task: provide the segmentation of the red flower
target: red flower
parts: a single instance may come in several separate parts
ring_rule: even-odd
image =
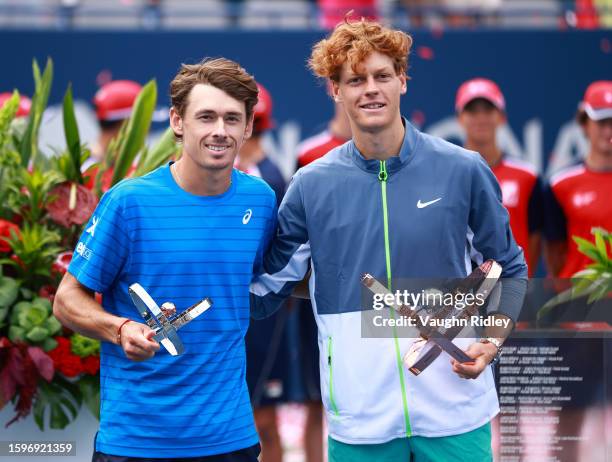
[[[52,271],[61,275],[64,275],[67,271],[73,255],[71,251],[67,251],[59,254],[56,259],[52,265]]]
[[[38,293],[39,297],[48,299],[49,301],[53,302],[56,292],[56,287],[55,287],[51,285],[45,285],[40,288],[40,289]]]
[[[11,248],[7,241],[2,238],[7,238],[11,237],[11,230],[18,234],[19,232],[19,227],[13,223],[3,219],[0,219],[0,252],[10,252]]]
[[[59,371],[67,377],[75,377],[84,372],[83,370],[81,358],[75,355],[70,355],[63,359],[59,367]]]
[[[80,225],[86,222],[93,212],[97,204],[97,197],[88,189],[85,186],[70,182],[64,182],[54,188],[50,193],[55,199],[47,205],[47,209],[51,218],[57,223],[65,227],[69,227],[74,224]]]
[[[17,263],[20,268],[25,269],[27,268],[21,259],[21,258],[16,255],[11,255],[10,259]]]
[[[71,343],[69,339],[64,337],[55,337],[55,339],[58,343],[57,347],[47,354],[52,358],[55,369],[57,370],[67,377],[75,377],[84,372],[82,360],[80,357],[72,353],[71,348]]]
[[[98,373],[100,366],[100,361],[98,356],[92,355],[82,359],[82,364],[84,372],[91,375],[95,375]]]

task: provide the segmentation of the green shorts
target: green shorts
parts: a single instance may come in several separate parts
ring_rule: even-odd
[[[328,462],[462,462],[466,461],[475,462],[489,462],[493,460],[491,444],[491,425],[488,423],[478,428],[463,434],[444,437],[425,437],[417,436],[395,439],[383,444],[346,444],[328,437]]]

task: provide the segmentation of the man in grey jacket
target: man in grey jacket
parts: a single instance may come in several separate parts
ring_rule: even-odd
[[[490,258],[502,265],[504,281],[499,311],[487,313],[496,319],[516,321],[525,292],[527,271],[523,254],[512,237],[497,180],[478,154],[419,132],[400,115],[400,96],[406,93],[407,56],[413,40],[404,33],[365,20],[339,24],[329,37],[314,46],[309,65],[316,75],[331,80],[334,99],[345,106],[354,138],[296,173],[279,210],[279,229],[264,262],[264,271],[251,284],[251,307],[254,318],[273,313],[310,269],[309,291],[318,327],[322,396],[329,423],[329,461],[387,460],[440,461],[491,461],[490,420],[500,411],[490,365],[509,331],[488,329],[481,340],[462,338],[455,341],[474,361],[470,364],[437,360],[419,376],[411,375],[401,361],[416,339],[398,337],[396,329],[386,338],[365,338],[362,334],[363,313],[370,309],[361,298],[360,274],[372,273],[394,291],[407,278],[465,278],[475,266]]]

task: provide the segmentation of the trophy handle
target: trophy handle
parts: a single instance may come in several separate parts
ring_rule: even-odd
[[[129,294],[138,311],[149,327],[155,331],[154,340],[159,341],[169,353],[173,356],[181,355],[184,351],[184,346],[178,335],[175,327],[170,323],[157,304],[143,287],[139,283],[135,283],[129,286]]]

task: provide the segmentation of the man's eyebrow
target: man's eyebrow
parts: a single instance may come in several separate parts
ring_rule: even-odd
[[[214,110],[210,109],[202,109],[195,112],[195,117],[197,117],[203,115],[209,115],[214,114],[214,115],[218,114],[218,112]],[[234,116],[238,117],[242,117],[242,113],[238,111],[229,111],[224,114],[225,115]]]
[[[349,78],[362,76],[366,74],[368,72],[362,71],[354,72],[353,70],[349,70],[347,73],[346,78]],[[389,65],[385,65],[385,66],[379,68],[372,71],[373,74],[377,74],[383,72],[391,72],[393,68]]]
[[[388,72],[392,70],[392,67],[389,65],[387,65],[373,71],[373,73]]]
[[[205,114],[216,114],[216,111],[209,109],[201,109],[195,112],[195,116],[197,116]]]

